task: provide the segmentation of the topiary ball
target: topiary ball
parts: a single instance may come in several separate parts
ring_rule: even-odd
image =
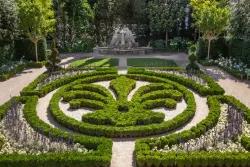
[[[187,65],[186,70],[190,70],[190,69],[198,71],[200,70],[200,67],[195,63],[191,64],[191,63]]]
[[[189,60],[192,65],[197,59],[197,57],[195,53],[191,53],[189,56]]]
[[[196,45],[192,45],[190,48],[191,53],[192,52],[195,52],[196,50]]]

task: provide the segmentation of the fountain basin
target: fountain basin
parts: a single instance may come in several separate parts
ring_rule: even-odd
[[[153,48],[151,47],[140,47],[134,48],[130,50],[126,49],[127,50],[117,49],[113,49],[110,47],[96,47],[92,49],[95,54],[104,55],[144,55],[148,54],[153,53]]]

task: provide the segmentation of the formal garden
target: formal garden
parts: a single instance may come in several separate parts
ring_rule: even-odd
[[[3,100],[0,104],[0,166],[7,167],[249,167],[250,161],[250,84],[249,80],[250,72],[250,4],[248,0],[236,2],[223,0],[152,0],[148,1],[142,0],[76,0],[72,1],[62,0],[0,0],[0,95]],[[34,77],[31,82],[29,77]]]

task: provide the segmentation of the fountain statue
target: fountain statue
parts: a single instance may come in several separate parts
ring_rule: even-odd
[[[138,47],[138,43],[135,42],[135,37],[131,30],[127,29],[129,28],[124,28],[120,30],[118,27],[115,31],[114,36],[113,34],[112,40],[110,44],[110,46],[112,49],[121,50],[131,50]]]
[[[116,54],[114,55],[125,54],[129,55],[138,54],[143,54],[152,53],[153,49],[150,47],[137,47],[139,46],[137,42],[135,42],[135,36],[129,28],[125,27],[121,29],[120,28],[116,28],[113,36],[109,46],[107,47],[98,47],[94,48],[94,53],[101,54],[101,55],[108,54]]]

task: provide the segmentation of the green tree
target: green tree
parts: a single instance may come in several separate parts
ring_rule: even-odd
[[[96,43],[99,45],[107,45],[110,40],[111,40],[114,29],[115,22],[114,5],[114,1],[112,0],[99,0],[94,6],[94,10],[93,8],[94,14],[94,21],[93,23],[94,27],[93,29]]]
[[[84,38],[89,35],[91,29],[90,25],[93,19],[93,12],[87,0],[53,0],[53,6],[55,11],[56,21],[56,32],[55,37],[58,42],[59,46],[59,48],[65,51],[69,51],[73,48],[77,41],[81,41]]]
[[[55,24],[56,22],[54,18],[54,12],[52,9],[52,4],[51,0],[19,0],[18,3],[18,9],[20,22],[19,26],[22,33],[28,36],[30,40],[34,43],[35,47],[36,55],[36,61],[38,61],[38,52],[37,47],[38,41],[45,37],[50,33],[53,33],[55,28]]]
[[[242,38],[250,39],[250,1],[248,0],[244,0],[246,1],[240,1],[239,3],[235,3],[232,8],[232,19],[230,28],[230,32],[232,35],[234,37],[244,39]]]
[[[17,11],[16,4],[15,0],[0,0],[0,44],[4,44],[13,41],[16,36],[18,32],[18,16]]]
[[[192,1],[198,1],[196,0],[191,0],[191,4],[195,11],[196,11],[195,18],[196,22],[195,23],[196,25],[203,34],[204,36],[208,41],[208,60],[210,57],[210,51],[211,41],[214,39],[224,31],[226,31],[229,27],[230,22],[231,18],[231,13],[228,5],[225,5],[224,2],[218,2],[214,0],[210,0],[200,4],[200,7],[199,4],[196,6],[193,5]]]
[[[186,13],[186,9],[188,2],[187,0],[163,0],[159,2],[160,1],[156,0],[148,3],[148,16],[150,21],[150,25],[151,29],[162,30],[166,31],[166,46],[168,46],[168,33],[173,30],[172,29],[176,27],[180,27],[181,25],[185,20]]]

